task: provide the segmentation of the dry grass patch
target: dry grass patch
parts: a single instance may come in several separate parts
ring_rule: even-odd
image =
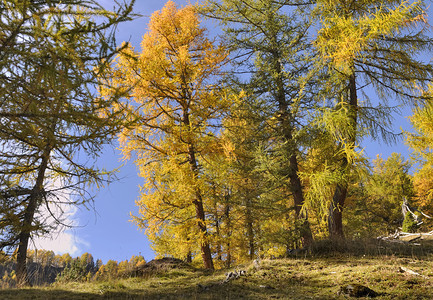
[[[345,296],[337,294],[341,287],[350,284],[362,284],[380,294],[376,299],[431,299],[431,292],[433,285],[433,272],[432,251],[427,247],[417,249],[410,246],[402,250],[379,245],[384,248],[367,249],[363,252],[355,247],[356,251],[324,251],[320,254],[313,252],[290,258],[260,261],[258,269],[255,264],[241,265],[238,269],[246,270],[247,274],[224,284],[225,272],[235,270],[219,270],[212,273],[190,267],[158,269],[158,272],[144,272],[142,277],[133,277],[103,282],[76,283],[72,282],[54,284],[50,287],[7,290],[0,290],[0,299],[134,299],[278,299],[346,299]],[[401,272],[401,267],[419,274],[415,275],[407,272]]]

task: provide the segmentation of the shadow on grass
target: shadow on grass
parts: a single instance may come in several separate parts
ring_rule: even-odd
[[[78,292],[56,289],[37,288],[23,289],[0,290],[0,299],[32,299],[30,300],[66,299],[70,300],[81,299],[157,299],[161,300],[166,299],[181,300],[186,299],[190,300],[195,299],[297,299],[311,299],[311,292],[306,292],[302,287],[308,287],[309,290],[314,289],[321,290],[320,283],[298,278],[290,280],[286,278],[280,283],[275,282],[275,278],[269,278],[269,280],[258,280],[253,278],[249,278],[244,280],[238,280],[225,284],[210,284],[204,289],[200,287],[194,286],[177,287],[169,286],[165,289],[162,287],[152,290],[151,288],[137,289],[110,290],[99,293]],[[310,297],[305,296],[310,295]]]
[[[320,258],[324,257],[328,258],[334,256],[348,255],[356,257],[365,256],[370,257],[387,256],[391,255],[399,257],[431,258],[433,254],[433,241],[427,240],[421,241],[418,243],[412,243],[402,242],[397,240],[387,241],[375,239],[359,239],[357,240],[326,240],[316,241],[307,253],[301,253],[298,255],[291,255],[289,256],[299,258],[303,256],[311,258]]]
[[[169,299],[183,300],[208,299],[346,299],[342,296],[338,296],[337,292],[341,286],[353,283],[363,284],[384,295],[376,299],[431,299],[431,278],[433,278],[433,264],[430,259],[433,252],[433,246],[427,243],[416,245],[386,243],[382,241],[359,241],[339,243],[324,241],[316,244],[312,250],[287,259],[263,260],[257,270],[251,266],[246,276],[223,284],[224,270],[209,273],[202,270],[186,269],[171,269],[151,276],[146,273],[144,278],[137,277],[109,282],[94,282],[77,285],[72,284],[55,286],[48,288],[37,288],[0,290],[0,299],[29,299],[33,300],[64,299]],[[405,266],[424,275],[418,277],[397,272],[399,266]]]
[[[75,292],[62,290],[30,288],[28,289],[12,289],[0,290],[0,299],[6,300],[25,299],[33,300],[64,299],[80,299],[84,300],[91,299],[103,299],[102,295],[98,295],[89,293],[79,292]]]

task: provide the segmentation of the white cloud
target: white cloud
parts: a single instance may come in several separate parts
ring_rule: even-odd
[[[68,253],[72,256],[76,256],[80,254],[83,246],[87,248],[89,245],[87,242],[76,235],[73,229],[64,227],[63,225],[59,225],[58,230],[49,234],[49,236],[41,237],[35,237],[29,248],[49,250],[53,251],[57,254],[61,254]],[[72,226],[76,226],[78,221],[74,218],[77,211],[77,207],[64,207],[67,205],[63,203],[62,207],[57,207],[56,209],[50,208],[51,212],[57,216],[56,212],[62,211],[62,222]],[[43,217],[47,225],[56,222],[47,209],[44,209],[42,213]]]
[[[42,249],[47,250],[52,250],[56,254],[61,254],[68,253],[72,256],[78,256],[81,252],[80,246],[88,246],[86,242],[82,240],[69,230],[64,231],[49,237],[39,237],[35,239],[32,248]]]
[[[34,237],[33,241],[30,243],[29,248],[36,249],[51,250],[57,254],[61,254],[68,253],[72,256],[76,256],[80,254],[83,247],[87,248],[90,246],[89,243],[77,236],[72,228],[78,226],[78,221],[75,216],[78,210],[77,206],[71,201],[71,197],[67,189],[65,190],[61,190],[62,186],[64,186],[59,179],[56,179],[47,186],[53,190],[58,190],[58,191],[53,202],[47,205],[43,204],[39,212],[39,218],[44,225],[50,225],[55,229],[46,236],[42,236]]]

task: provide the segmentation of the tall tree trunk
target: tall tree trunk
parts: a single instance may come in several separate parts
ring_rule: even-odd
[[[224,213],[226,219],[227,225],[227,239],[226,248],[227,246],[226,254],[227,252],[226,259],[226,268],[230,268],[231,266],[231,259],[232,261],[231,252],[231,236],[232,232],[230,214],[230,202],[229,204],[230,197],[229,193],[226,193],[225,197],[224,195],[225,200],[225,204]]]
[[[37,208],[44,196],[44,190],[43,185],[50,155],[51,147],[48,145],[42,155],[42,160],[38,172],[36,182],[29,197],[29,201],[24,213],[24,218],[21,227],[21,231],[19,235],[19,242],[17,254],[17,265],[16,270],[17,282],[19,286],[29,285],[30,283],[27,270],[27,254],[28,246],[32,230],[32,224],[34,220],[34,216]]]
[[[342,222],[344,204],[347,194],[347,184],[337,185],[335,192],[329,208],[328,225],[329,234],[331,239],[344,239],[343,225]]]
[[[304,198],[301,181],[298,174],[298,164],[296,155],[295,154],[290,157],[290,166],[291,170],[289,175],[291,188],[294,199],[295,211],[296,218],[300,223],[300,231],[302,247],[309,247],[313,241],[313,237],[307,215],[306,213],[301,210],[304,204]]]
[[[213,217],[215,221],[215,232],[217,237],[216,246],[217,261],[222,262],[223,260],[223,253],[222,238],[221,225],[222,217],[220,218],[218,211],[218,205],[216,201],[214,204],[213,211]],[[216,187],[214,183],[212,183],[212,196],[217,199],[217,196]]]
[[[215,231],[217,238],[216,250],[217,256],[217,260],[220,262],[222,262],[222,251],[221,236],[220,223],[217,208],[215,207]]]
[[[202,241],[201,248],[202,257],[204,265],[205,268],[208,269],[213,270],[214,268],[209,242],[207,240],[207,229],[205,223],[205,216],[204,211],[203,204],[201,200],[201,194],[200,196],[200,200],[194,200],[193,204],[194,203],[196,211],[196,216],[198,220],[198,225],[199,229],[203,235],[204,240]],[[199,196],[199,194],[196,195]]]
[[[204,265],[206,269],[214,270],[214,267],[209,243],[207,238],[208,236],[205,220],[205,215],[203,203],[202,194],[200,188],[196,187],[195,192],[195,198],[192,202],[195,207],[197,223],[200,232],[201,232],[203,239],[201,246],[201,252]],[[196,151],[193,142],[189,139],[187,148],[188,154],[188,162],[193,175],[197,180],[199,177],[199,170],[197,161],[196,156]],[[183,117],[182,122],[188,129],[191,125],[190,120],[188,101],[186,100],[183,109]],[[184,99],[189,99],[188,96],[188,91],[187,84],[183,84],[182,92]]]
[[[205,220],[205,215],[202,197],[200,189],[196,188],[195,198],[193,202],[195,207],[196,215],[199,230],[202,234],[204,240],[202,241],[201,248],[201,252],[203,260],[204,268],[213,270],[214,268],[210,247],[207,237],[208,236],[207,231]],[[198,178],[198,166],[197,161],[195,155],[195,151],[193,146],[189,144],[188,150],[189,158],[189,162],[193,175]]]
[[[17,254],[17,260],[16,273],[18,286],[30,285],[27,269],[27,252],[31,231],[31,226],[37,206],[38,199],[36,195],[32,194],[29,198],[29,202],[26,208],[20,234],[19,235],[19,242]],[[33,193],[37,193],[34,190]]]
[[[301,181],[298,173],[299,169],[298,164],[298,160],[296,151],[297,149],[296,144],[293,138],[293,129],[291,112],[289,110],[289,106],[287,101],[285,92],[282,67],[279,53],[276,51],[273,53],[274,57],[274,67],[278,75],[276,79],[276,84],[277,88],[276,95],[279,107],[281,129],[284,141],[287,145],[289,160],[289,165],[286,172],[290,182],[290,188],[294,201],[296,219],[302,222],[301,234],[302,246],[307,247],[311,244],[313,237],[307,215],[302,213],[302,209],[305,200],[304,198]]]
[[[253,220],[251,208],[252,204],[251,203],[251,198],[250,200],[246,194],[246,220],[247,234],[249,253],[249,258],[250,260],[254,259],[255,253],[254,233],[253,224]]]
[[[330,205],[328,221],[328,226],[329,234],[331,239],[344,239],[343,224],[342,224],[344,204],[348,193],[348,185],[347,178],[350,171],[350,167],[348,159],[344,156],[341,160],[341,168],[346,174],[346,180],[338,184],[337,185]],[[357,117],[358,104],[356,84],[356,79],[354,69],[354,65],[352,68],[352,72],[349,77],[349,83],[348,87],[349,91],[350,125],[351,130],[350,135],[348,138],[349,147],[354,147],[356,141]]]

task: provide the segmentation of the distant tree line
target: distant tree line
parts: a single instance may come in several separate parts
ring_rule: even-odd
[[[29,282],[32,285],[47,285],[56,282],[61,282],[74,281],[81,282],[97,280],[108,280],[133,276],[134,272],[146,263],[144,257],[140,255],[136,256],[132,256],[129,260],[119,262],[110,260],[105,264],[99,259],[95,260],[91,254],[85,253],[78,257],[72,258],[68,253],[61,255],[55,255],[53,251],[43,250],[29,250],[27,259]],[[18,282],[16,274],[16,253],[11,255],[7,255],[3,253],[0,259],[0,286],[3,288],[18,287]]]

